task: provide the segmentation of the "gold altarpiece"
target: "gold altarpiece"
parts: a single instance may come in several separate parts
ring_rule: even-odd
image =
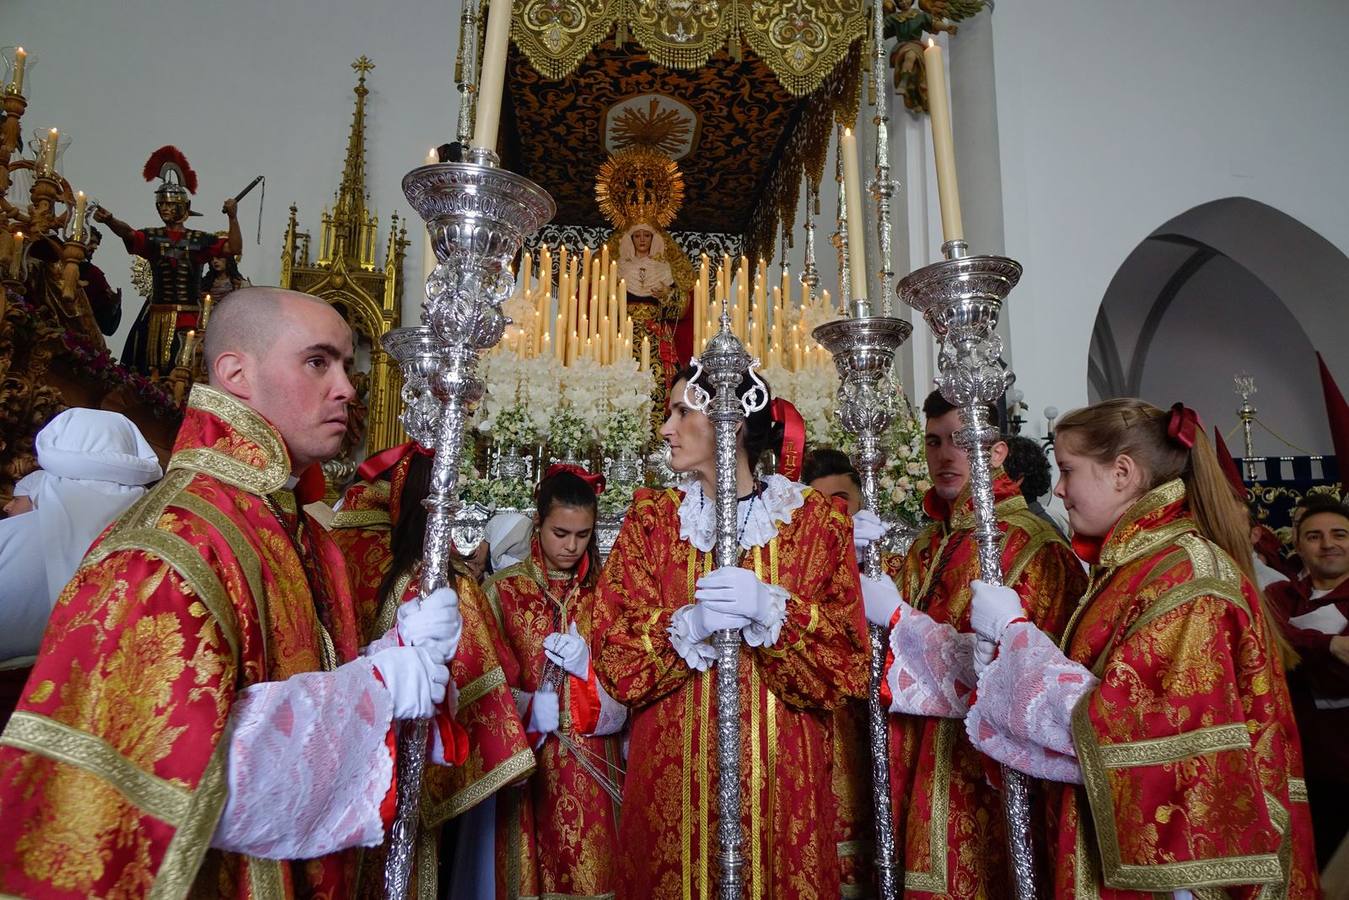
[[[309,232],[299,230],[296,205],[291,206],[281,259],[280,286],[311,294],[332,304],[353,328],[359,344],[369,349],[369,367],[354,378],[361,395],[353,409],[352,424],[340,459],[325,467],[333,484],[342,481],[364,456],[407,440],[397,416],[401,374],[382,347],[381,336],[400,325],[404,259],[408,243],[405,224],[392,214],[382,264],[377,263],[378,217],[368,206],[365,173],[365,127],[366,75],[375,65],[364,55],[351,65],[358,74],[354,109],[341,181],[332,208],[323,210],[316,248]]]

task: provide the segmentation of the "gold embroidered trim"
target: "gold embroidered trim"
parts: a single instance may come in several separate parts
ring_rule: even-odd
[[[449,819],[467,812],[488,797],[519,779],[532,774],[536,766],[536,758],[532,750],[525,749],[519,751],[484,774],[471,784],[461,789],[439,804],[424,804],[422,812],[423,826],[436,827]]]
[[[145,771],[123,755],[104,739],[31,711],[19,710],[14,713],[0,738],[0,743],[85,770],[116,788],[130,803],[143,812],[177,828],[184,820],[191,808],[192,790]]]
[[[392,522],[389,514],[386,510],[370,509],[359,509],[357,510],[340,510],[334,513],[329,526],[330,530],[381,527],[392,527]]]
[[[192,797],[185,823],[177,828],[166,850],[154,883],[148,895],[149,900],[187,897],[215,830],[227,798],[227,780],[225,766],[231,735],[228,725],[220,736],[219,741]]]
[[[142,552],[149,556],[159,558],[175,570],[213,616],[231,650],[236,667],[240,666],[240,639],[235,611],[221,582],[197,550],[181,537],[166,531],[150,528],[124,531],[115,530],[85,558],[85,565],[94,564],[117,552],[124,550]]]
[[[204,472],[232,485],[258,495],[266,495],[283,488],[291,475],[289,457],[281,437],[274,427],[255,411],[229,395],[201,384],[193,385],[189,400],[189,409],[198,409],[214,415],[260,449],[265,461],[261,469],[219,451],[203,447],[186,449],[174,453],[168,469],[186,469]]]
[[[418,900],[438,900],[439,836],[436,829],[423,826],[419,831],[416,849],[416,864],[415,868],[416,894]]]
[[[1100,553],[1100,565],[1106,568],[1115,568],[1144,555],[1149,554],[1174,539],[1174,534],[1167,533],[1176,529],[1180,532],[1194,530],[1193,522],[1183,520],[1159,529],[1148,529],[1140,531],[1135,528],[1136,523],[1166,506],[1183,499],[1186,495],[1183,480],[1173,479],[1153,489],[1134,503],[1114,526]]]
[[[253,857],[246,857],[251,900],[280,900],[285,897],[284,880],[280,861]]]
[[[680,835],[681,861],[682,900],[692,900],[693,851],[692,846],[692,766],[694,758],[692,750],[692,736],[695,708],[695,695],[699,683],[696,679],[685,691],[684,713],[682,721],[681,786],[681,804]]]
[[[1112,888],[1155,892],[1202,887],[1241,884],[1258,884],[1278,882],[1283,876],[1283,869],[1277,854],[1254,854],[1141,865],[1123,862],[1117,832],[1117,820],[1112,789],[1101,747],[1090,719],[1089,702],[1082,702],[1073,710],[1072,721],[1074,743],[1083,775],[1085,791],[1095,825],[1103,883]]]
[[[202,519],[214,528],[230,549],[244,572],[257,612],[261,639],[264,671],[270,671],[271,649],[271,622],[261,560],[256,550],[236,524],[217,507],[195,494],[184,492],[176,496],[172,505],[181,507]]]
[[[1107,768],[1127,768],[1166,764],[1201,755],[1226,751],[1243,751],[1250,748],[1249,732],[1242,722],[1222,725],[1206,727],[1177,735],[1118,744],[1102,744],[1098,747],[1102,764]]]
[[[372,629],[371,641],[381,637],[394,627],[397,619],[397,611],[405,595],[413,577],[413,570],[409,569],[396,579],[388,596],[382,599]]]
[[[910,890],[947,894],[947,873],[950,805],[950,786],[952,775],[952,760],[957,726],[963,728],[963,720],[943,719],[938,723],[934,745],[934,765],[931,792],[931,814],[927,824],[929,832],[929,870],[925,872],[906,870],[904,874],[905,887]]]
[[[1290,802],[1297,803],[1307,803],[1308,799],[1306,781],[1302,778],[1289,778],[1288,783],[1288,793]]]
[[[849,858],[855,856],[869,856],[872,851],[870,842],[862,840],[852,840],[850,841],[842,841],[837,843],[837,854],[840,859]]]
[[[472,681],[459,692],[458,707],[461,712],[492,690],[506,683],[504,672],[500,666],[498,666],[480,676]]]

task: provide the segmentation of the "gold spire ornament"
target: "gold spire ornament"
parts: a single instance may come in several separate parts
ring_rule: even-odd
[[[656,151],[642,146],[615,153],[601,165],[596,182],[596,198],[601,213],[616,229],[621,230],[631,223],[644,222],[665,229],[673,222],[683,201],[684,193],[683,176],[676,162]]]

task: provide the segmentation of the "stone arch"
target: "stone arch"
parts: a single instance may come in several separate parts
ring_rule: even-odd
[[[1162,224],[1137,246],[1118,269],[1101,302],[1092,335],[1088,364],[1089,395],[1092,401],[1118,396],[1140,396],[1158,403],[1204,398],[1199,411],[1224,430],[1235,420],[1236,401],[1230,378],[1239,371],[1253,370],[1266,408],[1260,418],[1286,423],[1289,443],[1314,452],[1330,452],[1313,351],[1321,351],[1332,371],[1349,373],[1349,326],[1343,302],[1349,289],[1349,257],[1311,228],[1276,208],[1244,197],[1230,197],[1199,205]],[[1282,441],[1265,441],[1264,453],[1292,452]]]

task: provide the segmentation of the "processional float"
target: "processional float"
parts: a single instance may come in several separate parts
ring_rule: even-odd
[[[426,280],[421,326],[397,329],[385,335],[384,347],[401,365],[405,377],[403,422],[411,436],[434,447],[430,491],[423,503],[428,512],[420,587],[420,599],[446,584],[454,545],[473,546],[480,536],[481,517],[460,515],[459,478],[466,420],[472,404],[481,398],[484,386],[475,374],[480,354],[499,342],[509,321],[500,309],[515,287],[510,265],[525,240],[555,215],[553,199],[533,181],[501,168],[495,151],[511,4],[494,2],[490,7],[482,72],[482,98],[468,161],[424,165],[406,174],[402,186],[409,203],[425,221],[438,264]],[[429,728],[427,719],[404,722],[398,740],[396,817],[390,836],[384,876],[386,897],[405,898],[410,886]]]

